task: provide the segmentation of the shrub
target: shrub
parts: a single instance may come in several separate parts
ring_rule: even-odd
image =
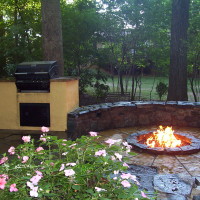
[[[75,141],[61,139],[57,139],[57,137],[47,135],[48,128],[42,127],[43,134],[40,137],[39,141],[35,143],[31,136],[22,136],[23,143],[16,147],[10,147],[8,150],[9,156],[5,152],[0,160],[0,193],[1,199],[21,199],[25,200],[32,199],[37,199],[46,200],[50,199],[54,200],[67,199],[65,200],[79,199],[88,200],[131,199],[135,200],[139,199],[143,200],[147,198],[144,192],[138,190],[137,184],[139,184],[135,176],[124,172],[125,172],[128,166],[125,162],[125,157],[121,156],[125,153],[130,152],[130,146],[125,142],[121,145],[115,145],[121,142],[120,140],[114,140],[110,139],[102,143],[97,141],[98,136],[96,132],[90,132],[90,137],[86,136],[83,136]],[[34,143],[39,146],[35,147]]]
[[[164,82],[160,82],[158,83],[157,83],[156,87],[156,91],[158,95],[160,100],[161,100],[163,95],[167,94],[168,87],[167,84],[163,83]]]

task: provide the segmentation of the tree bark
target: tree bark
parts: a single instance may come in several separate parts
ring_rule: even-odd
[[[63,50],[62,29],[61,15],[60,4],[60,0],[41,0],[42,14],[42,24],[43,54],[43,59],[49,61],[49,60],[53,61],[54,60],[58,62],[58,76],[63,76],[64,74],[64,67]]]
[[[168,95],[167,100],[172,101],[186,101],[188,100],[187,91],[187,34],[189,15],[189,8],[190,0],[173,0],[172,3],[172,11],[171,30],[171,34],[170,55],[170,63],[169,80],[169,84]]]
[[[0,77],[4,77],[6,74],[5,68],[6,66],[6,59],[4,50],[1,46],[0,51]],[[1,12],[0,14],[0,41],[1,43],[3,36],[4,38],[5,32],[5,27],[3,18],[3,14]]]

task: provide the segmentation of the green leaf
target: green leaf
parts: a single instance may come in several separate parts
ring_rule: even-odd
[[[90,194],[94,194],[94,191],[92,189],[89,189],[85,191]]]
[[[79,185],[72,185],[72,188],[76,190],[80,190],[81,188],[81,186]]]
[[[58,195],[54,193],[53,193],[44,193],[44,196],[49,197],[54,197]]]
[[[130,197],[129,195],[125,194],[121,193],[123,194],[119,194],[118,197],[120,199],[126,199]]]
[[[129,152],[128,154],[134,156],[138,154],[134,152]]]
[[[21,177],[21,179],[28,180],[30,180],[30,177]]]

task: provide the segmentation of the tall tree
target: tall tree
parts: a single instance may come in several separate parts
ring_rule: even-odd
[[[0,77],[6,75],[5,69],[6,65],[6,61],[5,52],[4,50],[0,48],[0,64],[1,62],[0,69]],[[0,14],[0,41],[1,43],[3,36],[4,38],[5,32],[5,26],[3,20],[3,16],[1,12]]]
[[[188,100],[187,91],[187,35],[189,16],[189,8],[190,0],[173,0],[172,3],[172,10],[171,31],[171,36],[170,57],[170,62],[169,83],[168,95],[167,99],[169,100],[178,101],[186,101]]]
[[[77,0],[70,4],[68,3],[63,3],[62,11],[63,17],[63,34],[64,56],[67,66],[67,71],[68,75],[74,75],[81,76],[82,70],[86,65],[87,67],[89,63],[94,63],[96,52],[95,45],[96,37],[95,33],[98,32],[100,22],[99,15],[97,11],[95,2],[90,0]]]
[[[35,0],[34,2],[31,0],[2,0],[0,3],[0,51],[1,67],[0,74],[3,76],[8,76],[12,74],[15,69],[15,65],[21,62],[26,61],[37,60],[41,60],[41,25],[40,0]]]
[[[64,73],[64,68],[63,49],[62,30],[61,13],[60,4],[60,0],[41,0],[42,18],[42,28],[43,48],[43,59],[46,60],[55,60],[57,61],[59,66],[58,69],[58,75],[63,77]]]

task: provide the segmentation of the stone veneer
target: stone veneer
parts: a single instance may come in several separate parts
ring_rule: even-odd
[[[71,139],[75,139],[83,135],[87,135],[89,131],[100,131],[110,129],[130,127],[138,126],[161,125],[188,127],[200,127],[200,102],[195,102],[170,101],[166,102],[152,101],[134,101],[132,102],[125,102],[107,103],[87,106],[78,108],[68,114],[67,121],[68,126],[67,131],[68,137]]]

